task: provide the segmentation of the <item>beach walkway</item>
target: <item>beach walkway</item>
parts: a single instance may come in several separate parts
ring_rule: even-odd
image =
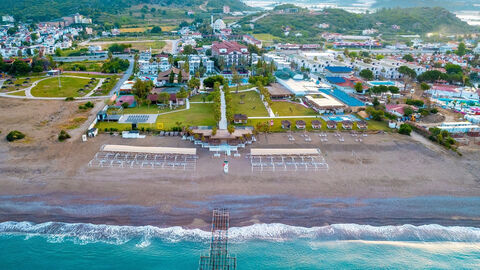
[[[226,115],[226,106],[225,95],[223,91],[223,90],[220,89],[220,95],[221,101],[220,99],[221,105],[221,118],[219,122],[219,128],[220,130],[225,129],[227,129],[228,125],[228,123]]]

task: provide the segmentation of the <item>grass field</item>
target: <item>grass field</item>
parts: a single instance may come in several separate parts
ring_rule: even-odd
[[[95,78],[102,78],[115,77],[119,78],[121,76],[119,75],[114,75],[104,74],[106,75],[101,74],[85,73],[70,73],[67,72],[60,74],[66,76],[70,76],[85,77],[86,79]]]
[[[267,42],[273,42],[273,41],[276,37],[270,34],[266,33],[262,34],[253,34],[254,37],[259,40]]]
[[[10,93],[7,95],[20,96],[26,96],[25,91],[20,91],[18,92]]]
[[[137,27],[133,28],[121,28],[118,30],[122,33],[128,33],[145,32],[147,30],[149,30],[153,28],[151,27]]]
[[[159,50],[163,49],[166,45],[166,42],[164,41],[156,41],[150,42],[146,41],[148,42],[139,42],[131,43],[132,47],[132,49],[143,50],[147,50],[151,48],[153,50]]]
[[[278,101],[274,101],[272,104],[271,108],[274,114],[280,116],[305,116],[318,115],[318,113],[313,110],[314,109],[308,108],[307,108],[299,104],[295,104],[290,102]]]
[[[11,83],[5,81],[2,87],[1,92],[6,92],[23,89],[31,86],[34,82],[43,78],[45,77],[38,76],[34,77],[33,76],[31,77],[19,77],[15,79],[12,80]]]
[[[104,61],[82,61],[78,62],[66,62],[62,63],[59,67],[62,69],[66,71],[84,71],[97,72],[101,72]],[[85,70],[81,70],[80,67],[85,67]]]
[[[207,94],[199,94],[194,96],[193,96],[189,98],[189,101],[192,102],[204,102],[203,98],[204,99],[205,97],[205,102],[208,102],[213,100],[213,97],[211,95]]]
[[[31,90],[32,96],[43,97],[75,97],[82,96],[90,91],[92,89],[85,89],[83,94],[79,93],[78,90],[83,88],[89,81],[89,79],[78,78],[64,77],[60,77],[61,84],[61,88],[58,87],[58,77],[53,77],[40,82]]]
[[[136,107],[130,108],[126,108],[122,110],[122,114],[154,114],[167,112],[172,111],[170,108],[158,108],[158,106],[154,104],[149,105],[151,106],[145,105],[140,105]],[[174,110],[177,110],[184,109],[185,107],[186,106],[182,106],[178,108]],[[108,113],[112,113],[115,109],[109,109]]]
[[[178,27],[177,26],[171,25],[160,25],[160,26],[162,30],[162,31],[167,32],[174,30]]]
[[[393,130],[388,127],[388,123],[384,121],[380,121],[368,120],[368,130],[374,130],[391,132]]]
[[[243,92],[236,94],[232,91],[232,102],[233,112],[236,114],[245,114],[248,116],[268,116],[268,113],[265,107],[260,98],[260,96],[257,92],[253,91]]]
[[[308,118],[304,119],[300,118],[294,118],[290,119],[274,119],[274,125],[270,127],[270,131],[273,132],[283,132],[287,130],[282,129],[281,125],[281,121],[285,120],[289,120],[291,123],[291,130],[297,130],[295,126],[295,121],[298,120],[304,120],[306,123],[306,129],[307,131],[311,131],[313,130],[311,126],[311,121],[316,120],[320,120],[322,123],[322,130],[326,130],[326,124],[324,120],[320,118]],[[257,123],[266,123],[270,124],[271,119],[249,119],[247,123],[247,125],[251,126],[256,127]]]
[[[180,126],[213,126],[217,124],[213,117],[213,108],[214,108],[213,104],[192,104],[189,110],[172,113],[158,116],[156,122],[163,124],[163,130],[169,130],[177,126],[176,122],[181,122]]]

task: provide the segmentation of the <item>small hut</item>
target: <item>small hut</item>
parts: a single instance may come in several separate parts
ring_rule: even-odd
[[[327,128],[330,129],[337,129],[337,122],[331,120],[327,122]]]
[[[285,129],[290,129],[291,127],[291,122],[288,120],[282,120],[281,123],[282,128]]]
[[[353,127],[353,122],[349,120],[344,120],[343,122],[342,120],[342,125],[343,129],[347,130],[351,130]]]
[[[311,123],[312,128],[315,129],[321,129],[322,124],[320,120],[313,120]]]
[[[235,114],[234,117],[234,123],[237,124],[246,124],[248,119],[247,115],[243,114]]]
[[[357,124],[357,128],[360,130],[366,130],[368,128],[368,124],[367,122],[362,120],[363,121],[358,121]]]
[[[306,128],[306,122],[303,120],[296,120],[296,127],[297,129],[301,129],[302,130]]]
[[[336,129],[337,127],[337,123],[335,121],[331,120],[330,120],[328,121],[327,122],[327,128],[330,129]]]

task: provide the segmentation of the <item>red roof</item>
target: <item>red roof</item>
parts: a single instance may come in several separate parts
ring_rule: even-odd
[[[432,90],[442,91],[449,92],[458,92],[458,86],[450,85],[445,85],[435,84],[432,86]]]
[[[212,45],[212,51],[213,53],[218,55],[229,54],[234,52],[242,54],[248,54],[248,51],[246,46],[242,45],[237,42],[233,41],[224,41],[220,43],[215,41]],[[220,52],[221,50],[225,50],[225,52]]]

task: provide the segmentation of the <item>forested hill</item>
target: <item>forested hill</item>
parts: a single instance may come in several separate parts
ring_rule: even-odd
[[[135,5],[158,5],[168,7],[184,7],[186,10],[190,8],[194,9],[207,1],[205,0],[0,0],[0,15],[8,14],[13,16],[18,20],[25,21],[29,20],[37,22],[51,20],[61,17],[77,13],[90,17],[94,19],[99,17],[103,14],[118,14]],[[239,0],[209,0],[206,8],[213,9],[220,9],[225,5],[229,5],[232,11],[237,11],[251,9]]]
[[[273,14],[257,21],[255,25],[255,32],[260,33],[270,33],[276,36],[283,36],[283,30],[286,26],[290,27],[293,31],[301,32],[304,36],[314,36],[324,31],[338,32],[343,33],[373,28],[378,30],[382,33],[409,33],[422,34],[437,31],[442,31],[442,33],[460,33],[478,31],[478,28],[470,26],[445,9],[437,7],[430,8],[426,7],[420,8],[403,8],[381,9],[374,13],[364,14],[356,14],[350,13],[342,9],[327,9],[322,13],[315,13],[305,12],[302,14]],[[326,23],[331,26],[327,29],[319,29],[318,24]],[[396,29],[394,25],[401,27]]]

